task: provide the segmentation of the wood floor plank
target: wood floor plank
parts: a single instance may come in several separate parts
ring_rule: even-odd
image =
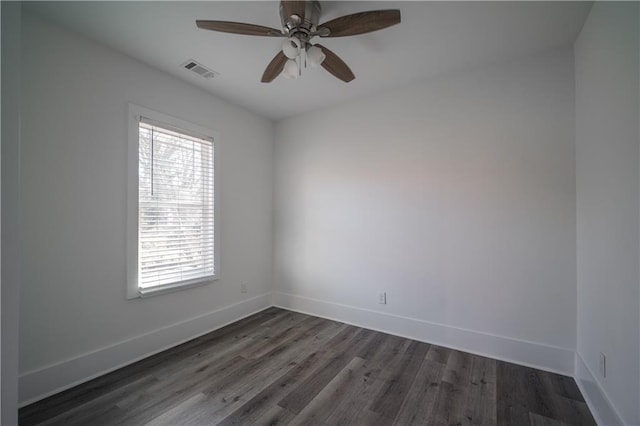
[[[450,356],[446,365],[442,380],[447,382],[457,387],[461,387],[466,386],[469,382],[474,355],[458,351],[453,351]]]
[[[373,338],[365,345],[359,350],[354,353],[354,356],[367,360],[371,359],[380,349],[384,342],[390,335],[382,333],[374,333]]]
[[[498,426],[511,426],[515,425],[530,426],[531,424],[530,416],[531,412],[524,407],[517,405],[504,404],[504,414],[500,416],[501,410],[501,401],[498,402]]]
[[[364,333],[362,329],[349,327],[334,337],[326,346],[328,350],[337,354],[320,367],[316,373],[301,383],[296,387],[286,396],[278,402],[278,405],[298,415],[304,408],[348,363],[353,357],[352,353],[358,350],[369,342],[358,337]]]
[[[454,385],[445,381],[441,381],[438,390],[438,394],[435,401],[433,411],[431,412],[428,424],[442,425],[447,424],[453,424],[450,420],[452,409],[455,404],[455,400]]]
[[[254,422],[250,423],[245,423],[246,425],[267,426],[272,426],[287,425],[295,415],[287,410],[277,405],[275,405],[270,407],[268,411]]]
[[[529,413],[537,404],[530,394],[526,378],[527,372],[526,368],[502,361],[497,361],[496,367],[497,399],[497,423],[499,426],[521,424],[525,426],[530,425]]]
[[[372,411],[366,408],[361,414],[358,421],[354,424],[358,425],[358,424],[370,426],[385,426],[389,425],[388,419],[384,417],[380,414]]]
[[[431,346],[427,354],[427,359],[431,361],[436,362],[443,364],[447,364],[450,355],[453,350],[439,346],[435,345],[431,345]]]
[[[529,415],[531,426],[568,426],[566,423],[547,417],[534,413],[530,412]]]
[[[371,341],[360,351],[355,353],[368,357],[359,368],[353,372],[355,378],[349,387],[350,397],[342,398],[332,410],[332,414],[327,417],[326,424],[334,425],[368,424],[389,421],[380,415],[369,410],[371,403],[381,391],[386,382],[383,373],[388,366],[396,364],[395,360],[405,352],[406,346],[394,336],[376,334],[375,338]],[[369,422],[363,421],[363,417],[371,420]],[[399,351],[398,345],[402,347]]]
[[[363,358],[354,357],[349,362],[304,408],[299,414],[292,419],[290,425],[325,424],[327,416],[329,417],[342,398],[354,398],[349,393],[353,391],[355,382],[361,378],[357,372],[364,362]]]
[[[541,379],[549,390],[558,395],[584,403],[585,401],[574,379],[570,377],[558,374],[547,372],[539,372]]]
[[[391,420],[395,418],[408,392],[414,381],[418,370],[422,364],[429,349],[430,345],[420,342],[412,341],[404,355],[401,363],[396,364],[391,377],[377,396],[370,407],[371,410],[378,413]]]
[[[541,372],[532,368],[525,367],[522,371],[525,373],[525,379],[527,383],[528,395],[529,401],[528,408],[533,412],[549,418],[557,418],[557,407],[551,394],[549,394],[541,378]]]
[[[470,354],[458,351],[452,351],[446,365],[442,378],[442,383],[439,398],[437,402],[436,409],[437,414],[436,419],[451,424],[469,424],[468,417],[465,415],[467,396],[470,390],[470,386],[471,368],[475,355]]]
[[[21,409],[19,413],[20,425],[185,425],[194,424],[249,425],[286,424],[351,425],[481,425],[596,425],[573,378],[504,362],[277,308],[269,308],[237,322]]]
[[[495,360],[479,356],[474,356],[468,388],[467,399],[465,405],[465,417],[471,425],[479,425],[486,424],[491,425],[497,422],[496,416],[497,412],[496,401],[496,364]]]
[[[591,426],[595,426],[596,424],[595,420],[591,414],[586,403],[573,399],[560,396],[554,399],[554,404],[556,408],[555,414],[557,419],[569,425]]]
[[[293,317],[296,321],[287,321],[285,324],[289,326],[283,330],[279,329],[272,330],[274,331],[264,336],[255,344],[247,348],[241,352],[241,356],[250,359],[257,359],[278,347],[283,343],[293,339],[299,335],[301,331],[304,331],[305,322],[313,321],[312,317],[305,318],[303,317]]]
[[[281,324],[285,324],[292,325],[301,321],[312,317],[308,315],[296,312],[283,310],[278,310],[277,315],[271,318],[266,320],[260,324],[260,329],[265,330],[269,330],[275,325]]]
[[[192,408],[208,398],[205,394],[200,392],[196,394],[179,404],[173,407],[159,415],[153,418],[148,422],[143,425],[148,426],[161,426],[175,424],[180,424],[183,420],[187,413],[193,409]]]
[[[430,360],[425,357],[413,383],[394,421],[395,425],[423,425],[427,423],[433,411],[445,365]]]
[[[291,388],[307,378],[319,368],[321,364],[326,361],[326,352],[321,349],[308,355],[306,358],[293,369],[274,382],[237,409],[223,420],[219,425],[238,425],[255,424],[268,414],[273,406],[277,406],[277,401],[281,399],[290,392]]]
[[[402,364],[406,352],[412,341],[391,335],[386,335],[386,337],[382,343],[379,351],[377,351],[370,361],[372,369],[372,376],[383,381],[392,380],[394,376],[397,366]]]

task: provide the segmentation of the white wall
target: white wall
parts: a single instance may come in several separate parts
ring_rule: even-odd
[[[638,39],[638,4],[634,2],[623,3],[603,2],[594,5],[575,44],[576,103],[577,267],[578,301],[577,358],[577,376],[604,424],[619,423],[618,415],[626,424],[640,424],[640,344],[639,339],[640,319],[639,230],[640,210],[639,136],[638,79],[639,44]],[[606,379],[600,375],[599,355],[602,351],[606,354],[607,364]]]
[[[22,275],[20,317],[20,345],[21,401],[25,401],[162,348],[270,305],[272,278],[272,163],[273,123],[123,55],[28,15],[23,20],[22,199]],[[216,130],[222,137],[215,151],[220,160],[219,191],[220,215],[221,279],[214,284],[145,299],[125,300],[125,230],[127,106],[128,101]],[[248,282],[249,292],[241,295],[240,283]]]
[[[0,374],[1,380],[0,395],[1,407],[0,424],[9,426],[17,424],[18,380],[18,308],[20,273],[19,266],[19,198],[20,194],[19,173],[20,138],[20,104],[21,100],[20,85],[20,59],[21,4],[17,2],[2,2],[0,5],[2,17],[1,28],[2,34],[2,139],[1,154],[2,210],[1,219],[2,235],[1,250],[2,254],[1,263],[1,359]]]
[[[426,340],[572,374],[576,327],[575,244],[574,96],[573,56],[570,49],[561,49],[541,56],[490,66],[429,81],[333,108],[284,120],[276,125],[275,168],[275,283],[277,304]],[[388,305],[377,305],[376,291],[387,291]]]

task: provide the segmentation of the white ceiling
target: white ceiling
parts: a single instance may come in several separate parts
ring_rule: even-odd
[[[278,1],[148,2],[48,2],[26,2],[25,9],[49,19],[241,106],[274,120],[348,101],[433,76],[486,63],[534,53],[546,49],[572,45],[591,7],[591,2],[444,2],[356,1],[322,2],[321,22],[359,11],[394,8],[401,10],[402,23],[377,32],[350,37],[322,39],[322,44],[336,53],[348,64],[357,77],[353,82],[345,83],[333,77],[321,68],[305,70],[301,79],[288,80],[281,76],[269,84],[261,83],[260,79],[265,67],[280,48],[283,39],[246,36],[201,30],[195,27],[195,19],[238,21],[279,28]],[[220,73],[217,78],[206,80],[181,68],[181,64],[191,57]]]

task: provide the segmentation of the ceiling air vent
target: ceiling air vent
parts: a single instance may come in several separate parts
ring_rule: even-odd
[[[198,62],[192,59],[191,59],[186,62],[182,64],[182,67],[199,75],[207,79],[210,79],[220,74],[210,69]]]

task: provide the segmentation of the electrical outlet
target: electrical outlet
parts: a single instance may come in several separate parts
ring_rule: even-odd
[[[241,286],[241,293],[247,293],[247,285],[246,283],[242,283]]]
[[[387,303],[386,298],[386,292],[378,292],[378,303],[381,304],[385,304]]]
[[[602,351],[600,354],[599,361],[599,365],[600,373],[603,378],[606,378],[606,356]]]

